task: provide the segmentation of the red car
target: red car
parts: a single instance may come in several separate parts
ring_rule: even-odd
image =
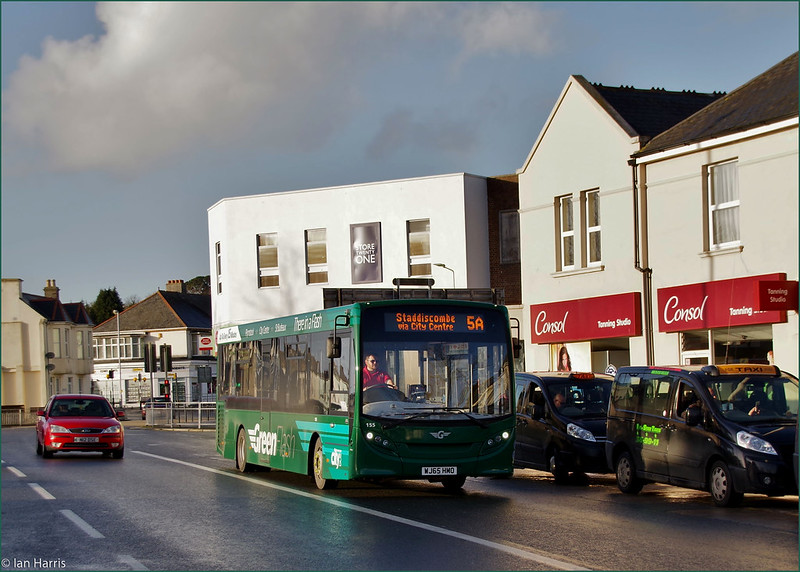
[[[98,395],[68,394],[52,396],[44,409],[37,412],[37,438],[36,453],[46,458],[52,457],[55,452],[64,451],[96,451],[117,459],[122,458],[124,453],[124,430],[118,419],[123,412],[115,412],[106,398]]]

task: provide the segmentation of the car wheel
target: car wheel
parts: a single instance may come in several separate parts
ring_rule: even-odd
[[[111,452],[111,457],[114,459],[122,459],[124,455],[124,447],[123,449],[115,450]]]
[[[722,507],[730,507],[738,505],[743,500],[743,493],[737,492],[734,487],[729,467],[722,461],[717,461],[712,466],[709,476],[709,490],[716,505]]]
[[[453,477],[447,477],[442,480],[442,484],[446,490],[454,492],[460,490],[466,482],[466,476],[455,476]]]
[[[53,451],[49,451],[46,447],[43,446],[42,450],[42,454],[43,458],[52,458],[54,454],[54,452]]]
[[[247,436],[244,428],[240,428],[237,438],[235,461],[236,463],[236,467],[241,473],[252,471],[252,465],[246,462],[248,442]]]
[[[338,481],[331,479],[327,479],[323,477],[324,457],[323,449],[321,439],[316,439],[312,460],[312,468],[314,480],[317,488],[321,490],[337,487]]]
[[[640,479],[636,477],[636,469],[632,457],[628,451],[623,451],[619,456],[616,463],[616,475],[618,487],[623,493],[630,494],[636,494],[642,489],[643,483]]]
[[[43,448],[37,437],[36,448],[36,454],[40,456],[42,455],[43,449]]]
[[[549,470],[554,476],[556,483],[564,483],[568,480],[569,474],[560,459],[560,453],[558,449],[553,449],[550,453],[548,462]]]

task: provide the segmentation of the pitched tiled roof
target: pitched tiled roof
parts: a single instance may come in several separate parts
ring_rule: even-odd
[[[140,302],[124,310],[119,314],[120,330],[125,331],[140,330],[145,331],[163,329],[188,328],[193,329],[211,329],[211,300],[210,295],[189,294],[164,291],[159,291]],[[112,317],[95,327],[94,331],[98,333],[113,332],[117,331],[116,317]]]
[[[39,295],[22,293],[21,296],[24,301],[39,314],[49,321],[54,322],[69,322],[77,324],[83,324],[94,325],[90,319],[83,303],[71,303],[63,304],[56,298],[49,298]]]
[[[758,127],[798,116],[798,51],[780,63],[669,129],[655,137],[634,156],[641,156]]]
[[[662,88],[638,89],[631,86],[611,87],[600,84],[589,84],[580,76],[575,76],[602,107],[624,127],[631,136],[639,136],[645,141],[666,130],[722,97],[724,93],[697,93],[693,91],[668,91]]]

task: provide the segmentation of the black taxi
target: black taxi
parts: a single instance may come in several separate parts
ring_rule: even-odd
[[[775,496],[796,494],[797,486],[792,466],[798,418],[798,379],[774,366],[742,363],[738,364],[671,367],[621,367],[616,374],[609,405],[606,453],[609,465],[615,469],[619,490],[635,495],[647,482],[658,482],[710,492],[714,503],[719,506],[734,506],[742,500],[744,493],[757,493]]]
[[[586,372],[532,372],[516,374],[517,422],[514,458],[514,466],[550,471],[558,482],[566,481],[570,473],[610,473],[605,456],[606,424],[607,408],[613,377],[605,374]]]

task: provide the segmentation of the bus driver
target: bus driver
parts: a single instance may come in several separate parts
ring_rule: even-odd
[[[373,354],[369,354],[365,360],[365,365],[362,371],[362,375],[363,389],[368,389],[374,387],[386,385],[387,386],[394,389],[395,385],[391,378],[385,373],[377,369],[378,362],[376,358]]]

